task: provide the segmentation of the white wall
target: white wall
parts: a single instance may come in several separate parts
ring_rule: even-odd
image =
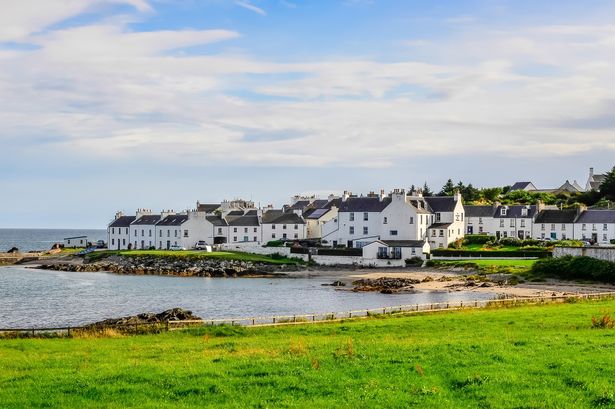
[[[609,246],[611,247],[574,247],[555,247],[553,253],[553,257],[562,257],[567,255],[574,256],[586,256],[608,261],[615,262],[615,247]]]
[[[107,227],[107,241],[108,249],[113,250],[123,250],[127,249],[130,241],[129,227]]]
[[[306,224],[288,224],[268,223],[264,223],[261,225],[262,231],[262,243],[266,243],[273,240],[283,239],[286,234],[285,238],[290,240],[297,239],[306,239]]]
[[[129,242],[132,243],[132,249],[147,249],[151,246],[157,247],[156,240],[156,227],[153,223],[152,225],[131,225],[129,229],[130,233],[130,238]]]
[[[615,223],[596,223],[594,224],[590,223],[586,223],[585,226],[581,223],[574,223],[574,238],[578,240],[585,239],[592,239],[593,234],[596,234],[597,238],[597,243],[601,245],[609,245],[611,240],[615,239]]]
[[[562,239],[572,240],[574,237],[574,223],[563,223],[565,224],[557,223],[533,223],[532,236],[534,239],[538,239],[553,238],[557,240],[564,240]]]
[[[306,238],[319,238],[323,237],[323,225],[333,219],[337,218],[338,214],[338,207],[333,206],[328,212],[318,219],[306,219]]]

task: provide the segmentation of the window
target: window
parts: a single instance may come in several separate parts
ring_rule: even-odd
[[[586,230],[586,224],[582,224],[582,230]]]
[[[129,228],[126,228],[126,233],[128,236],[129,232]]]
[[[607,241],[607,234],[603,234],[603,241]]]
[[[112,234],[115,234],[114,228],[112,228],[111,231]]]
[[[159,237],[162,237],[163,233],[163,232],[161,229],[159,232]]]
[[[504,220],[502,219],[500,219],[500,227],[504,227]]]
[[[144,229],[142,229],[141,233],[142,231],[142,237],[146,236],[145,235],[144,232]]]
[[[349,221],[354,221],[354,212],[350,212],[352,213],[349,213]]]
[[[349,229],[349,234],[353,235],[354,233],[354,226],[350,226]]]
[[[285,233],[284,232],[282,238],[286,239],[287,238],[287,234]]]
[[[522,208],[521,211],[521,215],[523,216],[527,216],[528,214],[528,209],[526,208]]]
[[[608,225],[607,224],[603,224],[603,230],[606,231],[608,230]]]
[[[112,246],[115,245],[115,240],[113,239],[111,239],[111,244]]]
[[[502,208],[500,213],[502,216],[506,216],[507,214],[507,210],[506,208]]]
[[[420,220],[420,224],[423,224],[423,215],[418,216],[420,217],[419,220]]]
[[[515,231],[511,231],[510,237],[515,237]]]
[[[523,218],[520,222],[520,227],[525,227],[525,221]]]
[[[411,215],[409,222],[411,223],[409,224],[414,224],[414,219]]]
[[[178,230],[175,230],[174,233],[174,237],[178,237]]]
[[[126,244],[126,239],[122,239],[122,245],[125,246]]]
[[[248,228],[246,228],[248,227],[244,228],[244,233],[248,233]]]
[[[218,228],[218,234],[222,234],[222,228]]]
[[[566,230],[566,224],[562,224],[561,227],[562,230]]]
[[[271,227],[273,231],[274,230],[276,229],[276,225],[274,224],[273,223]]]
[[[276,234],[274,233],[273,232],[271,236],[274,240],[276,238]]]
[[[596,230],[596,225],[594,224],[592,224],[592,230]]]
[[[562,240],[566,240],[567,238],[565,233],[563,233],[562,236]]]
[[[541,233],[541,239],[545,239],[545,233],[543,233],[545,232]]]
[[[543,224],[545,223],[541,224],[541,230],[543,230],[544,232],[545,228],[545,224]]]
[[[412,255],[416,254],[416,250],[413,246],[411,249],[411,254],[414,254]]]
[[[249,240],[248,236],[244,236],[243,239],[244,242],[248,242]]]
[[[483,227],[481,226],[479,226],[479,233],[483,233]]]
[[[390,235],[392,236],[396,236],[398,235],[398,231],[396,230],[390,230]]]
[[[167,237],[170,237],[170,230],[167,230]]]
[[[298,239],[298,233],[295,233],[294,236],[295,239]]]
[[[236,233],[237,231],[237,227],[234,227],[233,232]]]
[[[234,236],[233,239],[234,242],[237,242],[237,236]]]
[[[136,237],[138,233],[136,229],[134,232],[134,236]]]
[[[441,229],[439,231],[439,237],[444,237],[444,231],[445,230]]]
[[[477,223],[482,224],[483,224],[483,222],[482,217],[479,217],[479,222]]]
[[[287,225],[285,223],[282,227],[284,230],[287,229]]]
[[[184,230],[184,234],[183,237],[188,238],[189,236],[189,230]]]
[[[149,233],[149,237],[152,237],[152,231],[150,228]]]
[[[385,217],[383,219],[383,224],[388,224],[388,219],[389,218]]]
[[[515,219],[510,219],[510,227],[514,227],[515,225]]]
[[[257,237],[255,235],[253,238],[254,243],[255,242],[257,241]]]
[[[256,232],[257,234],[257,228],[256,227],[253,229],[255,234]]]
[[[555,230],[555,224],[551,224],[551,230]]]
[[[369,227],[365,226],[363,228],[363,234],[365,235],[369,234],[368,232],[368,228]]]
[[[432,230],[432,236],[434,236],[435,237],[437,233],[436,234],[436,230]]]
[[[436,213],[436,222],[440,222],[441,220],[441,213]]]
[[[368,214],[369,213],[365,212],[363,214],[363,219],[364,221],[368,221]]]
[[[295,230],[298,230],[298,224],[295,224],[294,227]]]

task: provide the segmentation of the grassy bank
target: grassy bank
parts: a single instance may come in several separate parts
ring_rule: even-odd
[[[172,258],[207,258],[225,260],[231,260],[270,264],[300,264],[304,262],[300,259],[290,258],[278,255],[261,255],[249,253],[237,252],[209,252],[193,250],[180,251],[158,250],[108,250],[106,251],[99,251],[91,253],[85,256],[88,261],[95,261],[103,259],[112,255],[119,255],[129,257],[139,257],[150,256]]]
[[[538,260],[534,259],[470,259],[468,260],[433,260],[429,262],[429,266],[440,267],[461,267],[476,270],[486,274],[499,273],[521,274],[524,275],[530,272],[535,264]]]
[[[0,340],[0,407],[169,407],[403,407],[440,408],[445,407],[522,408],[614,407],[615,399],[612,381],[615,377],[615,329],[592,329],[592,317],[615,311],[615,300],[457,312],[301,326],[250,329],[223,327],[141,336],[97,338]]]

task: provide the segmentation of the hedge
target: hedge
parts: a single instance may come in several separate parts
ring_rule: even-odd
[[[488,235],[482,234],[477,234],[473,235],[466,235],[463,240],[464,243],[469,244],[484,244],[490,241],[494,242],[495,240],[496,242],[496,238],[497,237]]]
[[[328,248],[326,249],[321,247],[318,251],[318,255],[329,256],[362,256],[363,253],[361,248],[352,248],[342,249]]]
[[[552,253],[548,251],[536,251],[532,250],[524,251],[520,250],[516,251],[496,251],[468,250],[452,250],[436,249],[431,251],[432,256],[447,257],[461,257],[494,258],[506,258],[527,257],[544,258],[551,257]]]
[[[615,263],[607,261],[584,256],[575,257],[571,256],[563,256],[565,257],[540,260],[535,263],[532,268],[532,272],[537,275],[565,279],[570,279],[591,280],[615,284]]]

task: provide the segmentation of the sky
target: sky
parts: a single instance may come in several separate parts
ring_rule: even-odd
[[[310,0],[0,0],[0,227],[104,228],[118,209],[131,214],[138,208],[185,210],[200,202],[239,198],[280,206],[296,194],[360,193],[427,184],[436,191],[450,178],[479,186],[500,186],[529,180],[540,188],[558,187],[567,179],[585,183],[590,166],[603,173],[615,166],[615,3],[610,1],[534,0]]]

